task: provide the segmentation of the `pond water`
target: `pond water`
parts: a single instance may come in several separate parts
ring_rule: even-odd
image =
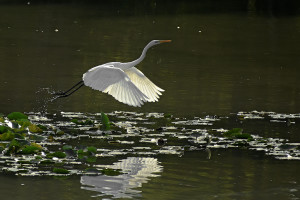
[[[172,114],[176,121],[205,119],[203,118],[222,119],[214,122],[213,128],[202,124],[193,124],[188,128],[186,124],[179,124],[183,129],[177,130],[176,135],[185,134],[187,129],[224,129],[243,128],[244,132],[266,138],[287,139],[289,144],[298,144],[300,140],[299,129],[299,118],[289,115],[300,113],[300,80],[299,75],[300,53],[300,18],[298,14],[289,15],[250,9],[247,11],[236,8],[241,5],[234,0],[228,5],[224,3],[217,5],[209,1],[184,3],[177,0],[175,4],[154,2],[148,4],[132,3],[126,5],[120,2],[97,4],[81,4],[77,2],[61,4],[46,4],[20,1],[18,4],[0,3],[0,61],[1,78],[0,83],[0,112],[6,114],[15,111],[30,113],[48,113],[51,123],[59,127],[60,119],[56,117],[64,111],[88,113],[114,113],[114,111],[129,111],[146,114],[155,112]],[[264,152],[240,148],[209,148],[210,152],[204,149],[193,150],[178,154],[176,148],[174,154],[158,153],[140,156],[114,151],[115,155],[97,161],[97,165],[105,165],[114,169],[121,169],[127,173],[114,176],[95,175],[49,176],[38,176],[32,177],[2,173],[0,184],[1,197],[17,199],[110,199],[114,198],[163,199],[300,199],[300,191],[299,160],[279,159]],[[138,67],[151,80],[165,91],[158,102],[146,104],[139,109],[119,103],[110,96],[85,87],[67,98],[51,101],[53,91],[64,90],[81,80],[82,74],[92,67],[111,61],[127,62],[137,58],[146,44],[152,39],[169,39],[173,42],[153,47],[149,50],[145,59]],[[253,118],[247,119],[249,112],[254,110],[270,112],[265,115],[263,120]],[[145,150],[133,137],[134,145],[129,147],[135,152],[148,151],[149,145]],[[271,112],[285,114],[283,118],[272,116]],[[100,150],[96,137],[93,144]],[[83,137],[79,142],[89,144]],[[162,134],[155,130],[153,134]],[[148,137],[160,138],[153,135]]]

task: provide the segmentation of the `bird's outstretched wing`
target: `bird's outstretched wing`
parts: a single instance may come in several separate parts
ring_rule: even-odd
[[[83,80],[85,85],[97,90],[107,93],[113,96],[117,100],[121,102],[132,106],[136,106],[140,107],[144,102],[148,101],[148,97],[140,91],[136,85],[132,83],[130,79],[126,73],[122,70],[108,65],[100,65],[102,66],[95,67],[90,70],[83,75]]]
[[[135,85],[136,85],[137,88],[148,97],[147,100],[149,102],[153,102],[158,101],[160,93],[165,91],[157,86],[146,77],[141,71],[134,67],[132,67],[132,68],[124,70],[124,71]]]

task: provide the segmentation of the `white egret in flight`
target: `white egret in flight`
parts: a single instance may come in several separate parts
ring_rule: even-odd
[[[137,59],[131,62],[124,63],[118,62],[111,62],[94,67],[89,70],[84,74],[82,80],[66,91],[61,93],[55,93],[55,95],[60,95],[57,97],[66,97],[72,94],[80,88],[85,85],[102,92],[107,93],[111,95],[117,100],[123,103],[127,104],[131,106],[136,106],[140,107],[145,102],[153,102],[158,101],[159,97],[164,90],[157,86],[152,82],[139,70],[135,66],[141,62],[145,58],[147,50],[151,47],[162,43],[171,42],[171,40],[153,40],[149,42],[143,50],[141,56]]]

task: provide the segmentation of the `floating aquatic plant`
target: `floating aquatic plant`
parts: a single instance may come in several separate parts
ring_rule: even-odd
[[[106,168],[101,170],[102,174],[109,176],[117,176],[123,173],[121,171],[120,169],[116,169]]]
[[[58,168],[69,171],[64,175],[77,174],[100,174],[103,167],[97,167],[102,161],[115,160],[129,156],[149,156],[154,157],[160,154],[183,156],[185,151],[206,150],[217,148],[243,148],[260,151],[265,151],[267,155],[280,159],[300,159],[300,143],[291,143],[285,139],[266,137],[261,136],[243,126],[245,130],[238,128],[227,130],[222,127],[226,121],[231,120],[225,117],[207,116],[203,118],[195,117],[190,119],[173,117],[172,115],[160,113],[140,113],[119,111],[107,114],[101,113],[89,114],[66,112],[57,115],[34,113],[28,113],[28,117],[20,118],[9,118],[2,115],[3,119],[0,123],[0,161],[0,171],[3,171],[20,175],[54,175],[60,174]],[[249,113],[243,112],[229,117],[235,120],[242,120],[244,124],[251,120],[260,120],[260,124],[264,122],[272,125],[277,122],[271,120],[288,121],[289,118],[292,125],[299,123],[300,115],[253,112]],[[106,168],[102,173],[107,175],[112,174],[118,175],[118,170]],[[101,116],[101,126],[99,131],[97,119]],[[83,170],[87,168],[93,168],[97,170]],[[210,156],[214,154],[213,150],[210,150]]]
[[[16,124],[17,122],[22,128],[27,127],[31,125],[31,122],[27,119],[23,118],[23,119],[16,120]]]
[[[21,149],[19,153],[24,154],[32,154],[40,152],[42,149],[43,148],[39,145],[35,143],[30,144],[32,145],[26,145],[22,148]]]
[[[83,149],[79,149],[77,152],[78,157],[80,160],[84,160],[84,161],[89,163],[94,162],[96,162],[97,158],[95,155],[97,151],[96,147],[90,146],[91,147],[87,147]]]
[[[243,133],[243,129],[239,128],[233,128],[233,129],[228,131],[223,134],[225,137],[239,139],[250,139],[248,140],[252,139],[252,136],[251,135],[247,133]]]
[[[105,113],[101,112],[101,124],[102,122],[101,130],[106,131],[110,130],[110,122],[108,117]]]
[[[0,134],[2,134],[12,129],[9,128],[9,127],[1,125],[0,128]]]
[[[43,131],[43,129],[42,129],[38,126],[34,124],[32,124],[28,126],[29,131],[32,133],[42,133]]]
[[[94,154],[97,152],[97,148],[93,146],[89,146],[91,147],[87,147],[87,151],[91,153],[95,153]]]
[[[53,172],[59,174],[69,174],[70,173],[67,169],[59,168],[53,168]]]
[[[7,118],[10,120],[17,120],[28,119],[28,116],[20,112],[13,112],[9,114],[8,113]]]
[[[66,157],[66,153],[59,151],[57,151],[53,153],[48,153],[46,157],[49,158],[53,159],[52,158],[54,157],[59,158],[65,158]]]
[[[73,150],[73,147],[70,145],[65,145],[61,148],[66,151],[67,150]]]
[[[14,139],[15,137],[15,133],[11,132],[12,131],[8,131],[0,135],[0,140],[3,141],[10,141]]]
[[[92,125],[95,123],[91,120],[89,119],[83,120],[73,119],[70,121],[78,125]]]
[[[9,143],[8,148],[8,149],[6,153],[7,154],[11,154],[18,153],[18,152],[22,146],[20,142],[15,139],[14,139]]]

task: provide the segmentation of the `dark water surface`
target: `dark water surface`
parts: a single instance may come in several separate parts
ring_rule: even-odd
[[[292,161],[287,164],[284,162],[267,158],[262,155],[250,151],[232,150],[212,150],[212,160],[206,160],[206,152],[189,152],[180,158],[176,156],[168,156],[158,157],[164,167],[160,177],[152,178],[144,183],[141,188],[134,188],[136,192],[128,191],[127,195],[137,199],[181,199],[185,198],[192,199],[293,199],[299,199],[299,177],[298,173],[299,165],[299,161]],[[104,185],[94,185],[87,189],[85,185],[80,185],[80,177],[59,178],[39,177],[29,178],[31,177],[0,176],[1,180],[1,194],[5,197],[18,200],[35,198],[44,199],[98,199],[111,198],[111,195],[105,195],[107,190]],[[123,187],[126,189],[126,182]],[[92,190],[96,187],[96,191]]]
[[[158,111],[187,115],[196,115],[204,112],[217,115],[240,111],[262,110],[280,112],[299,112],[300,89],[299,68],[300,58],[298,54],[300,52],[299,39],[300,25],[298,16],[282,17],[263,16],[250,13],[218,13],[192,14],[122,15],[122,10],[106,10],[100,6],[96,7],[83,5],[78,6],[64,5],[1,6],[0,35],[1,84],[0,89],[2,96],[0,104],[2,112],[42,110],[53,112],[61,110],[70,111],[95,112],[117,110],[127,110],[143,112]],[[158,103],[149,103],[141,108],[130,108],[117,102],[111,97],[85,87],[69,98],[56,101],[45,105],[44,100],[50,95],[42,89],[49,88],[57,91],[67,89],[80,80],[83,74],[91,67],[111,61],[119,61],[124,62],[136,59],[140,54],[144,46],[152,39],[171,39],[172,43],[160,45],[150,49],[145,60],[138,66],[151,80],[166,91]]]
[[[45,112],[56,113],[62,111],[87,112],[108,112],[119,110],[142,112],[162,112],[185,117],[212,115],[220,115],[224,116],[241,111],[259,110],[287,113],[300,113],[300,88],[300,44],[300,15],[289,15],[277,16],[270,13],[261,14],[251,11],[217,12],[213,9],[205,12],[174,12],[165,8],[166,12],[140,11],[137,7],[130,10],[116,6],[110,6],[78,4],[23,4],[12,5],[0,4],[0,75],[0,112],[7,114],[13,111],[30,112]],[[253,151],[231,150],[212,150],[212,158],[208,161],[206,152],[190,152],[181,157],[175,156],[158,156],[156,165],[160,170],[157,177],[148,176],[128,191],[128,197],[153,199],[300,199],[299,161],[280,161]],[[166,90],[158,103],[146,103],[142,108],[135,108],[119,103],[111,97],[86,87],[69,97],[51,102],[51,91],[64,90],[76,83],[88,69],[97,65],[113,61],[127,62],[137,58],[146,44],[153,39],[171,39],[173,43],[163,44],[149,50],[146,59],[137,67],[160,87]],[[12,199],[91,199],[112,198],[113,194],[104,192],[109,188],[95,185],[88,187],[87,181],[82,177],[55,178],[51,177],[20,177],[0,175],[1,198]],[[278,136],[299,142],[299,124],[288,128],[284,126],[261,126],[254,123],[247,128],[272,136]],[[196,9],[192,3],[183,5]],[[223,128],[234,128],[227,124]]]

